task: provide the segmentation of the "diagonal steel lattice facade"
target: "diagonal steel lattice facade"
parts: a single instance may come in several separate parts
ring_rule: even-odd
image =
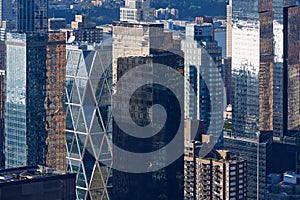
[[[66,130],[67,150],[67,170],[72,172],[77,173],[76,184],[77,199],[105,200],[110,199],[112,186],[111,179],[112,154],[110,145],[112,128],[111,99],[111,45],[102,45],[89,51],[87,47],[67,46],[67,72],[66,85],[67,101],[66,105],[67,115],[67,126]]]

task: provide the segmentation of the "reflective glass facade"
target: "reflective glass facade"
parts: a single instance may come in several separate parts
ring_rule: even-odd
[[[284,122],[285,123],[284,129],[292,132],[298,132],[299,134],[300,128],[300,50],[300,37],[299,33],[300,29],[299,17],[300,13],[300,6],[291,6],[289,7],[285,7],[284,12],[284,65],[283,72],[284,104],[283,110]]]
[[[48,28],[47,12],[48,8],[48,1],[46,0],[16,0],[16,7],[17,13],[16,11],[17,16],[16,20],[17,26],[17,30],[21,32],[31,32],[35,31],[40,32],[46,32]]]
[[[137,88],[130,98],[129,107],[129,114],[120,111],[120,118],[115,117],[113,121],[113,144],[120,148],[130,152],[142,153],[155,151],[164,147],[172,140],[177,131],[183,133],[180,126],[180,121],[183,120],[183,114],[178,105],[183,105],[182,99],[177,99],[172,91],[163,85],[155,84],[155,80],[160,78],[168,81],[170,85],[177,85],[182,88],[182,83],[173,76],[172,72],[161,73],[158,64],[170,67],[176,70],[182,69],[183,59],[181,56],[171,53],[162,51],[158,53],[154,53],[148,56],[134,56],[122,57],[117,59],[117,73],[118,81],[124,76],[131,74],[135,80],[127,84],[119,84],[116,91],[123,98],[131,88]],[[156,166],[165,166],[158,170],[141,173],[133,173],[121,171],[113,169],[113,199],[123,200],[140,199],[148,200],[157,199],[166,199],[179,200],[183,199],[183,155],[166,167],[166,163],[173,152],[166,150],[161,150],[161,152],[149,157],[149,168]],[[137,132],[142,137],[134,137],[128,132],[124,131],[122,125],[132,128],[132,124],[128,123],[128,119],[132,119],[138,126],[145,127],[156,115],[150,108],[156,104],[163,106],[168,116],[165,122],[156,122],[154,126],[161,127],[159,131],[156,135],[142,139],[144,132]],[[126,169],[131,165],[130,160],[130,156],[125,157],[118,152],[117,148],[113,148],[113,162],[115,166],[121,166]],[[144,65],[149,65],[151,69],[138,72],[130,72],[136,68]],[[125,98],[114,102],[116,107],[122,107],[126,101]],[[183,149],[183,135],[181,140],[176,141],[176,147]],[[150,83],[139,87],[138,82],[142,79],[146,79]],[[179,94],[183,97],[183,91]],[[135,164],[138,168],[140,164]],[[171,150],[176,152],[176,149]]]
[[[259,89],[260,93],[259,97],[260,99],[259,122],[259,129],[263,131],[269,131],[273,130],[273,89],[274,63],[273,58],[274,60],[273,51],[273,13],[272,0],[262,1],[264,0],[259,0],[259,12],[260,34],[260,38],[259,42],[260,46],[260,55],[259,78],[260,82]]]
[[[67,111],[67,125],[66,129],[67,149],[67,170],[72,172],[77,173],[76,181],[77,193],[77,199],[91,199],[95,200],[102,199],[110,199],[110,193],[112,188],[111,179],[111,164],[112,154],[110,145],[112,129],[111,108],[111,84],[112,79],[111,74],[111,44],[106,44],[97,50],[89,50],[73,46],[67,46],[67,75],[66,83],[67,101],[66,105]]]
[[[232,117],[233,131],[232,135],[238,137],[250,139],[256,139],[256,134],[258,130],[258,121],[257,114],[259,111],[259,86],[258,73],[245,69],[237,69],[233,70],[232,75],[232,91],[233,89],[232,98]]]
[[[4,168],[5,162],[4,145],[5,141],[4,122],[4,115],[5,109],[4,111],[5,98],[6,94],[5,93],[5,61],[6,53],[5,42],[1,41],[0,44],[0,169]]]
[[[7,36],[7,49],[6,68],[7,72],[6,81],[5,120],[5,130],[6,136],[5,140],[6,168],[18,167],[28,165],[45,164],[45,156],[47,152],[45,143],[47,134],[44,122],[45,113],[44,104],[45,97],[46,65],[46,43],[47,39],[46,35],[32,34],[27,35],[25,34],[9,33]]]
[[[262,162],[258,165],[258,158],[263,158],[265,161],[269,154],[265,147],[259,149],[258,138],[259,122],[261,122],[263,130],[270,130],[272,127],[273,117],[271,113],[273,108],[273,59],[272,55],[273,47],[273,23],[272,0],[251,0],[247,1],[241,0],[232,0],[232,63],[233,73],[232,78],[233,88],[233,104],[232,117],[233,131],[228,140],[224,135],[224,148],[231,150],[243,156],[248,162],[248,170],[247,174],[248,178],[247,195],[247,199],[263,199],[265,183],[266,183],[266,162]],[[258,152],[263,150],[263,153]]]
[[[17,12],[16,11],[17,16],[16,20],[17,26],[17,30],[21,32],[29,32],[34,31],[34,0],[16,0],[16,4]]]
[[[204,121],[204,132],[210,135],[217,135],[219,138],[219,127],[222,127],[223,121],[223,116],[219,113],[223,111],[223,101],[222,66],[221,62],[222,50],[218,45],[217,41],[212,39],[212,25],[204,25],[188,25],[186,39],[182,41],[182,49],[184,53],[185,63],[185,67],[184,71],[186,76],[193,89],[191,92],[189,86],[185,84],[185,118]],[[211,32],[204,30],[210,28]],[[195,95],[191,94],[195,93]]]

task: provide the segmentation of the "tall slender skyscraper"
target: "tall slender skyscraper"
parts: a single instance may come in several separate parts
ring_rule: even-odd
[[[46,96],[45,88],[46,80],[46,47],[47,39],[45,35],[33,34],[8,33],[7,36],[6,46],[7,50],[6,59],[6,90],[5,111],[5,151],[6,157],[5,164],[6,168],[20,167],[28,165],[45,164],[45,158],[47,151],[46,142],[47,134],[44,123],[45,115],[44,103]]]
[[[219,133],[219,127],[222,127],[223,121],[221,113],[223,112],[223,98],[221,68],[222,66],[221,61],[222,49],[218,45],[217,41],[213,40],[213,26],[209,23],[203,23],[201,24],[189,24],[186,28],[186,39],[182,41],[182,49],[184,53],[185,61],[185,71],[184,69],[185,76],[191,86],[191,89],[186,82],[185,91],[185,118],[204,121],[204,132],[207,134],[216,136],[214,139],[216,144],[221,133]],[[192,94],[195,93],[195,96]]]
[[[89,47],[89,49],[83,46],[81,47],[70,45],[67,46],[67,75],[66,82],[67,100],[66,104],[67,114],[66,132],[67,162],[67,171],[77,173],[76,184],[76,191],[77,199],[95,199],[106,200],[111,198],[112,190],[112,171],[111,167],[112,163],[112,152],[110,144],[112,132],[111,93],[111,43],[104,42],[96,49]]]
[[[54,167],[59,170],[66,170],[66,135],[65,131],[66,127],[66,115],[65,104],[66,95],[64,85],[65,87],[66,73],[66,54],[65,33],[48,33],[46,49],[46,89],[45,87],[46,97],[44,101],[44,108],[46,111],[46,116],[45,118],[47,135],[46,144],[47,146],[46,163],[47,166]]]
[[[273,117],[268,112],[273,110],[272,103],[273,97],[266,96],[273,94],[272,88],[273,84],[270,74],[273,66],[272,64],[273,60],[272,55],[273,46],[272,42],[273,38],[272,17],[272,1],[250,0],[251,1],[237,0],[232,0],[232,48],[233,88],[233,132],[228,135],[224,135],[224,147],[244,157],[248,163],[248,172],[247,199],[262,199],[264,195],[264,189],[266,182],[267,166],[269,158],[270,145],[272,140],[270,134],[263,134],[259,131],[259,120],[262,116],[266,118],[265,124],[261,122],[263,130],[269,130],[272,126]],[[259,97],[259,90],[261,94]]]
[[[226,57],[232,57],[232,0],[228,0],[228,2],[226,6]]]
[[[259,79],[260,83],[259,87],[260,89],[260,93],[259,98],[260,96],[259,125],[259,129],[263,131],[273,131],[273,74],[274,62],[273,55],[274,57],[273,48],[273,13],[272,0],[265,1],[259,0],[258,2],[258,6],[260,30],[260,38],[259,42],[260,46],[260,56]]]
[[[29,165],[46,164],[51,167],[61,170],[65,170],[66,166],[65,131],[66,122],[64,102],[65,98],[65,92],[64,88],[66,71],[65,40],[64,34],[56,33],[45,34],[46,29],[40,28],[45,20],[41,20],[41,23],[35,25],[36,20],[44,19],[47,12],[47,1],[30,1],[16,0],[17,8],[17,32],[9,33],[6,34],[6,92],[5,107],[5,152],[6,158],[5,162],[6,168],[17,167]],[[44,10],[43,15],[37,15],[34,13],[40,9]]]
[[[300,132],[300,60],[300,51],[299,53],[300,43],[299,41],[300,37],[299,33],[300,31],[300,24],[298,21],[300,14],[300,6],[288,6],[284,8],[284,57],[283,80],[284,100],[283,106],[284,106],[283,110],[284,122],[285,123],[284,128],[287,132],[291,131],[295,131]]]
[[[155,117],[148,107],[158,103],[163,106],[168,114],[168,117],[163,127],[155,136],[143,139],[131,136],[120,128],[115,120],[113,123],[113,143],[120,148],[133,152],[143,153],[146,152],[154,152],[168,144],[176,132],[181,119],[183,119],[180,115],[178,102],[171,91],[160,85],[156,84],[148,84],[137,89],[131,98],[130,109],[130,115],[137,124],[144,127],[149,121]],[[175,200],[183,199],[183,191],[181,187],[183,184],[183,157],[181,157],[169,165],[160,169],[143,173],[132,173],[115,170],[113,172],[113,198],[122,200],[139,199],[145,199],[149,200],[156,199],[171,199]],[[135,73],[134,79],[143,79],[143,77],[151,77],[155,80],[158,78],[170,78],[169,83],[175,85],[179,83],[172,78],[172,73],[160,74],[157,69],[159,65],[169,66],[176,70],[181,67],[179,63],[183,63],[183,58],[173,53],[161,51],[147,56],[134,56],[118,58],[118,80],[136,67],[144,65],[150,65],[153,70],[149,70],[139,73]],[[167,160],[174,152],[167,151],[163,151],[153,156],[149,168],[166,164]],[[115,165],[131,166],[127,159],[117,154],[113,147],[113,161]],[[121,123],[126,123],[127,116],[123,114]],[[173,150],[183,149],[183,141],[182,144],[177,144],[178,149]],[[126,93],[127,89],[119,91],[118,89],[119,94]],[[140,136],[143,137],[143,132],[139,132]],[[184,130],[179,130],[181,134]],[[156,125],[161,126],[158,122]],[[128,87],[132,87],[133,83]],[[122,104],[117,105],[122,107]]]
[[[4,41],[0,41],[0,167],[1,169],[4,168],[5,164],[5,155],[4,150],[5,152],[4,146],[5,140],[4,121],[4,117],[5,111],[4,107],[5,101],[5,95],[6,97],[5,90],[5,66],[6,48],[5,43]]]

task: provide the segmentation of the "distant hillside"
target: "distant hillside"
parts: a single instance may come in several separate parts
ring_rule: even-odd
[[[226,0],[152,0],[152,7],[159,8],[164,8],[166,7],[179,9],[179,15],[180,19],[189,19],[193,18],[197,16],[203,16],[207,15],[212,16],[225,16],[226,14]]]
[[[152,0],[152,7],[157,8],[155,9],[162,8],[166,8],[166,7],[179,9],[179,15],[180,19],[184,19],[186,20],[193,19],[197,16],[206,16],[204,15],[213,16],[225,16],[226,10],[226,5],[225,0]],[[50,18],[51,16],[59,17],[63,17],[67,19],[67,24],[74,20],[74,16],[76,13],[83,13],[88,14],[90,21],[94,22],[99,25],[99,24],[103,24],[112,23],[112,21],[116,21],[119,20],[119,11],[118,4],[110,7],[93,7],[88,9],[84,9],[80,12],[79,11],[67,10],[63,12],[59,10],[54,10],[50,9],[48,13]]]

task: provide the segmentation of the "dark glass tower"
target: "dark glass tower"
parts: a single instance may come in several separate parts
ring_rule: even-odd
[[[16,21],[17,25],[17,31],[22,32],[33,32],[34,30],[35,25],[34,18],[34,7],[35,9],[34,2],[36,1],[32,0],[18,0],[16,1],[17,15]]]
[[[170,142],[178,130],[183,113],[181,113],[179,105],[182,105],[170,90],[161,85],[155,84],[151,84],[140,87],[135,91],[130,100],[130,116],[126,115],[121,115],[124,119],[131,116],[134,122],[140,126],[144,127],[149,123],[153,116],[149,108],[154,105],[159,104],[163,106],[167,114],[167,119],[159,133],[152,137],[146,138],[138,138],[130,136],[120,128],[114,119],[113,126],[113,143],[122,149],[132,152],[143,153],[155,151],[163,147]],[[141,173],[132,173],[115,170],[113,170],[113,198],[122,200],[139,199],[151,200],[156,199],[170,199],[175,200],[183,199],[183,155],[180,158],[168,166],[153,172]],[[178,82],[172,78],[171,74],[161,74],[156,70],[157,64],[171,67],[176,70],[182,68],[183,57],[167,52],[162,52],[158,53],[154,53],[148,56],[135,56],[118,58],[117,71],[118,80],[132,69],[138,66],[146,65],[150,65],[153,70],[136,73],[134,77],[141,80],[143,77],[162,78],[162,76],[168,77],[171,84],[178,84]],[[153,165],[162,165],[173,152],[167,151],[155,156]],[[117,154],[113,147],[113,161],[114,165],[121,165],[126,166],[130,164],[127,159]],[[183,144],[178,144],[178,149],[183,149]],[[120,123],[127,123],[125,120]],[[178,131],[183,133],[183,129]],[[117,93],[120,92],[117,88]],[[129,87],[132,87],[133,83]],[[144,134],[141,132],[141,136]]]
[[[47,21],[48,23],[47,17],[48,1],[46,0],[16,0],[17,16],[16,20],[17,26],[17,31],[22,32],[35,32],[33,31],[42,32],[46,32],[48,27],[47,26]]]

